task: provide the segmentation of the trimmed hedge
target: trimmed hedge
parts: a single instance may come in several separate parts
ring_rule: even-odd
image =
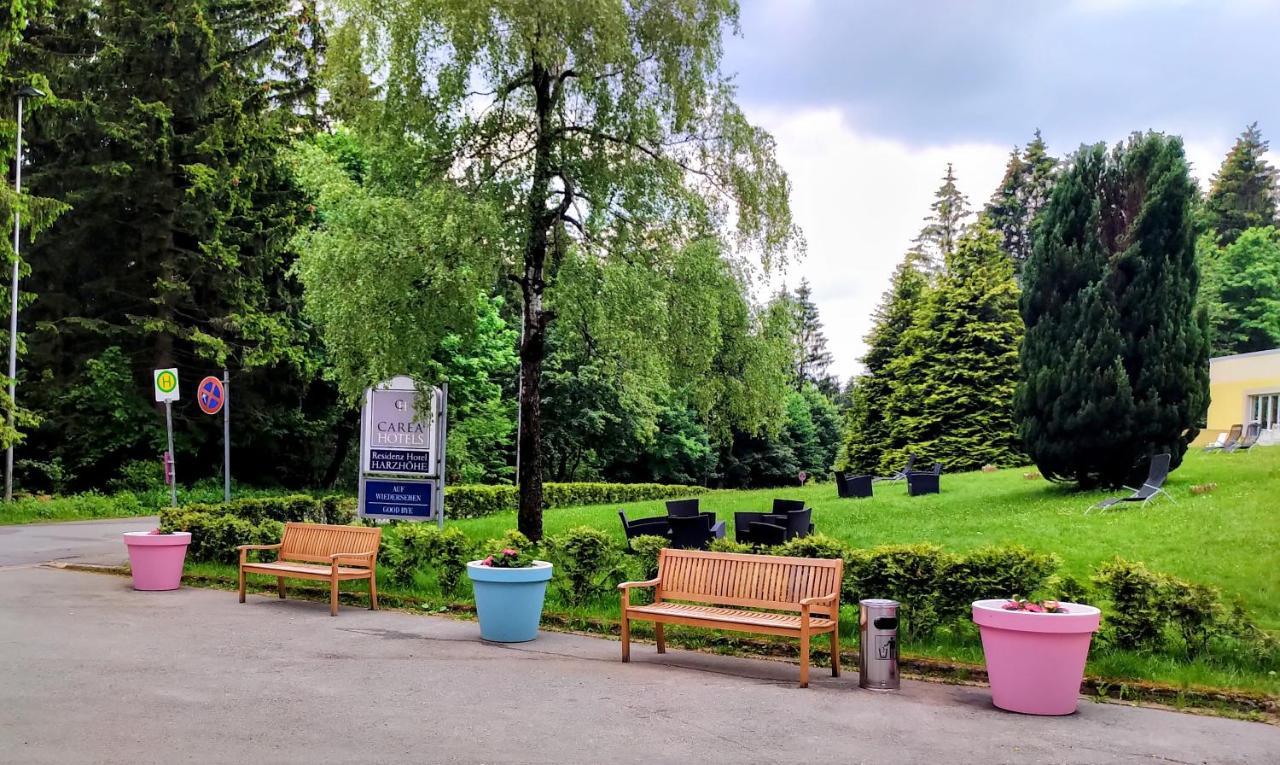
[[[237,561],[236,546],[244,544],[272,544],[280,541],[284,522],[299,522],[349,524],[355,520],[355,502],[353,498],[340,496],[314,497],[305,495],[235,500],[229,503],[194,504],[160,510],[160,528],[162,532],[185,531],[193,534],[187,557],[193,560],[231,563]]]
[[[576,482],[578,483],[545,483],[543,489],[546,509],[603,504],[617,504],[650,500],[690,497],[708,491],[704,487],[647,483],[629,484]],[[477,518],[518,509],[518,491],[514,485],[458,485],[446,487],[446,517],[456,519]]]

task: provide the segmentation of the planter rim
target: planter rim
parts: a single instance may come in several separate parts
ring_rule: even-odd
[[[129,546],[166,546],[189,545],[191,538],[191,532],[175,532],[159,534],[153,534],[149,532],[123,532],[124,543]]]
[[[1064,602],[1060,602],[1060,607],[1066,609],[1066,613],[1041,613],[1007,610],[1002,607],[1010,600],[1002,598],[981,600],[972,603],[972,619],[978,626],[1017,631],[1050,634],[1074,634],[1095,632],[1100,626],[1101,610],[1091,605]]]
[[[481,560],[467,562],[467,574],[473,581],[488,582],[507,582],[511,583],[534,582],[544,582],[552,578],[552,564],[546,561],[535,560],[531,566],[512,568],[495,567],[482,565]]]

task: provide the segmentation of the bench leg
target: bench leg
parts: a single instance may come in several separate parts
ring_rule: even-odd
[[[809,679],[810,649],[810,635],[806,632],[802,632],[800,640],[800,688],[807,688]]]
[[[666,652],[665,636],[664,631],[664,624],[657,622],[655,624],[655,635],[658,654],[665,654]]]
[[[330,606],[331,616],[336,616],[338,612],[338,581],[335,576],[331,581]]]
[[[240,568],[238,578],[238,587],[239,603],[245,603],[246,593],[246,587],[245,574],[242,567]]]
[[[370,610],[377,610],[378,605],[377,596],[376,573],[369,576],[369,586]]]
[[[277,577],[278,595],[279,599],[286,599],[286,592],[285,577]]]
[[[840,677],[840,652],[838,630],[833,630],[830,635],[831,673],[833,677]]]
[[[629,620],[624,609],[621,619],[621,639],[622,661],[625,663],[630,661],[630,627]]]

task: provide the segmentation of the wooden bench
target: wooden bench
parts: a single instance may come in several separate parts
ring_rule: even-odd
[[[657,578],[648,581],[621,583],[621,614],[622,662],[630,661],[630,620],[654,621],[658,654],[665,653],[664,624],[688,625],[718,629],[793,636],[800,638],[800,687],[808,687],[811,637],[829,633],[832,676],[839,677],[839,602],[843,561],[669,549],[659,551]],[[646,605],[631,605],[630,590],[654,587],[654,603]]]
[[[339,581],[369,579],[370,609],[377,609],[376,559],[380,544],[381,528],[287,522],[281,542],[273,545],[242,545],[237,547],[239,554],[239,603],[245,603],[245,574],[250,573],[276,576],[279,598],[285,599],[285,578],[324,580],[330,581],[330,612],[336,617],[338,609],[338,585]],[[251,562],[246,559],[250,550],[278,550],[277,559],[270,562]]]

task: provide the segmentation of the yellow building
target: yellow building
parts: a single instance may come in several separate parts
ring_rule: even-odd
[[[1221,357],[1210,359],[1210,402],[1207,415],[1207,427],[1201,431],[1196,444],[1211,443],[1234,425],[1256,422],[1265,430],[1275,428],[1280,420],[1280,348]]]

